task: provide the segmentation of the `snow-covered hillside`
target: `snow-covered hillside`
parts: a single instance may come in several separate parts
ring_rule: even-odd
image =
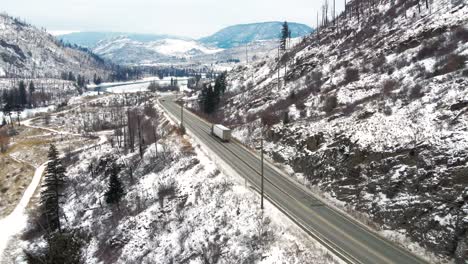
[[[158,108],[154,109],[148,101],[137,104],[131,101],[129,109],[143,112],[142,122],[156,124],[154,133],[158,135],[157,144],[146,144],[144,155],[140,156],[137,152],[126,152],[120,145],[117,134],[108,133],[108,141],[103,145],[89,149],[67,158],[67,187],[64,192],[63,204],[64,228],[84,234],[86,242],[82,247],[83,263],[324,263],[340,263],[337,259],[316,242],[312,240],[269,203],[263,213],[259,208],[259,196],[246,186],[243,180],[220,172],[198,145],[187,137],[180,135],[175,127],[162,114]],[[120,111],[126,112],[125,108],[115,108],[121,102],[134,99],[140,100],[141,96],[121,95],[116,94],[96,99],[93,103],[68,112],[66,116],[58,116],[51,120],[50,126],[62,130],[73,130],[81,125],[79,121],[93,112],[108,121]],[[104,194],[108,188],[110,168],[119,167],[119,178],[123,183],[125,195],[118,206],[106,204]],[[28,238],[22,245],[29,252],[40,252],[39,248],[44,245],[44,237],[38,235],[34,214],[30,218],[30,225],[23,236]],[[11,246],[13,259],[4,259],[15,263],[23,260],[22,248]]]
[[[350,2],[347,13],[340,16],[338,26],[322,27],[320,31],[286,52],[279,62],[273,58],[250,65],[238,67],[229,73],[230,90],[223,110],[226,123],[235,128],[235,135],[252,146],[260,134],[261,122],[274,126],[266,131],[268,153],[271,158],[290,167],[292,176],[314,189],[318,189],[338,205],[355,215],[359,214],[380,231],[394,230],[390,238],[405,236],[442,257],[456,258],[459,262],[468,258],[468,114],[468,71],[467,67],[468,49],[468,6],[466,1],[433,0],[427,9],[424,1],[391,1],[383,0],[371,5],[356,5],[357,1]]]
[[[106,76],[107,68],[103,60],[93,54],[77,49],[66,47],[57,41],[56,38],[44,31],[4,14],[0,14],[0,77],[16,77],[31,78],[60,77],[61,72],[73,72],[75,75],[80,74],[91,78],[95,73],[102,76]]]
[[[281,31],[283,22],[265,22],[230,26],[210,36],[198,40],[167,35],[160,35],[106,32],[82,32],[59,36],[64,42],[87,46],[92,49],[95,53],[116,63],[123,64],[142,64],[146,65],[163,64],[204,64],[223,63],[237,61],[246,61],[246,55],[250,61],[267,56],[278,47],[278,37]],[[310,34],[314,30],[305,25],[296,23],[289,23],[292,39],[299,39]]]
[[[155,41],[145,42],[134,40],[124,35],[117,37],[103,40],[97,43],[96,47],[94,47],[93,51],[103,57],[118,63],[126,64],[155,63],[164,63],[185,62],[195,56],[202,55],[213,54],[223,50],[214,48],[202,44],[194,40],[172,39],[164,39]]]

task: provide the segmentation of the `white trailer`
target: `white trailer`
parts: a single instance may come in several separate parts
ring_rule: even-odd
[[[214,124],[212,127],[212,134],[217,137],[224,141],[229,141],[231,138],[231,131],[230,129],[225,127],[222,125],[218,124]]]

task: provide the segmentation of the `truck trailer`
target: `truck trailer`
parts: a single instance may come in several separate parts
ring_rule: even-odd
[[[225,127],[222,125],[218,124],[214,124],[212,127],[211,131],[212,135],[213,135],[221,139],[221,140],[226,142],[230,140],[231,138],[231,131],[230,129]]]

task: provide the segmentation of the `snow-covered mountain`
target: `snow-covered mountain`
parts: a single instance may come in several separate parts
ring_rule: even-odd
[[[369,6],[357,1],[348,2],[348,13],[340,15],[336,27],[332,24],[285,52],[280,60],[272,58],[249,65],[239,66],[229,73],[230,88],[224,105],[219,112],[223,112],[225,124],[235,129],[233,134],[253,147],[258,147],[258,140],[261,136],[262,123],[268,128],[265,134],[267,154],[275,161],[289,167],[292,177],[310,187],[389,238],[401,242],[405,247],[413,248],[413,242],[440,256],[457,259],[458,263],[464,263],[468,257],[468,132],[468,6],[466,1],[435,0],[428,3],[429,8],[417,2],[383,0]]]
[[[117,63],[126,64],[157,63],[172,63],[183,62],[195,56],[213,54],[221,51],[221,49],[210,47],[193,40],[176,39],[170,38],[146,42],[134,40],[127,36],[123,35],[114,38],[103,40],[97,43],[93,50],[93,51],[101,56]]]
[[[71,72],[90,77],[95,73],[104,76],[107,71],[107,67],[105,63],[101,58],[90,52],[84,49],[79,49],[64,45],[51,35],[46,32],[28,24],[5,14],[0,14],[0,77],[21,77],[30,78],[59,77],[62,72]]]
[[[142,42],[148,42],[161,40],[165,39],[169,39],[192,40],[189,38],[181,37],[172,35],[162,34],[142,34],[134,33],[112,32],[74,32],[70,33],[62,34],[57,34],[59,39],[66,43],[72,43],[80,46],[85,47],[92,49],[101,41],[110,39],[122,36],[125,36],[130,39],[135,41]]]
[[[59,36],[64,42],[87,46],[97,54],[116,63],[123,64],[144,64],[205,63],[209,64],[219,62],[237,60],[246,61],[246,45],[248,50],[247,55],[250,60],[265,56],[278,45],[277,40],[281,31],[282,22],[266,22],[260,23],[231,26],[220,31],[211,36],[196,40],[177,36],[106,32],[80,32]],[[295,23],[289,23],[292,38],[299,38],[310,34],[313,30],[306,25]]]
[[[230,48],[261,40],[271,40],[278,39],[284,22],[265,22],[263,23],[256,23],[236,25],[225,28],[210,36],[200,39],[200,42],[222,48]],[[291,32],[291,37],[294,38],[306,36],[313,32],[313,29],[306,25],[297,23],[287,23]]]

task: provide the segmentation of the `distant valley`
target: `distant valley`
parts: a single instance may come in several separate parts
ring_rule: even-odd
[[[145,34],[110,32],[77,32],[58,36],[63,42],[86,47],[102,57],[115,63],[124,64],[148,64],[152,65],[157,64],[215,63],[250,60],[267,55],[270,51],[275,50],[278,44],[277,40],[281,31],[282,22],[264,22],[231,26],[223,29],[210,36],[199,39],[169,35]],[[314,30],[305,24],[289,23],[292,39],[306,36]]]

